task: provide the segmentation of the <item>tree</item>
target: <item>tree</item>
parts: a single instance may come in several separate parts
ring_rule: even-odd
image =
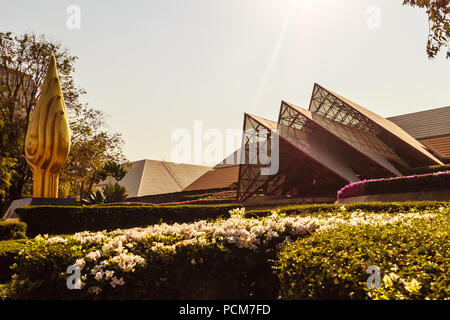
[[[105,197],[105,202],[107,203],[122,202],[127,199],[126,188],[120,185],[116,182],[115,184],[110,183],[103,187],[103,193]]]
[[[60,176],[60,192],[62,196],[75,196],[81,198],[86,196],[85,193],[90,190],[99,182],[105,180],[108,174],[117,180],[122,179],[126,173],[128,163],[122,152],[123,139],[120,134],[109,132],[106,128],[105,117],[102,111],[92,109],[87,106],[83,106],[75,111],[70,121],[70,125],[72,129],[71,144],[71,150],[65,166]]]
[[[426,8],[426,12],[428,16],[429,26],[429,32],[427,44],[427,54],[430,59],[434,59],[442,47],[447,47],[446,59],[450,58],[450,48],[449,44],[450,38],[450,0],[404,0],[403,5],[409,5],[415,7]]]
[[[71,152],[61,175],[65,178],[77,173],[81,174],[85,169],[87,173],[94,172],[107,161],[111,160],[121,163],[126,160],[121,151],[122,140],[120,135],[106,130],[103,112],[79,103],[79,97],[86,92],[75,85],[73,80],[74,64],[78,58],[69,54],[68,49],[63,47],[61,43],[48,40],[46,36],[42,35],[38,36],[32,33],[26,33],[22,35],[15,35],[10,32],[0,32],[0,158],[5,164],[0,164],[2,173],[6,172],[11,176],[4,188],[3,205],[7,205],[13,200],[29,195],[31,178],[31,174],[24,156],[24,140],[31,114],[40,95],[40,89],[47,70],[47,64],[51,55],[55,55],[62,89],[72,133],[72,141]],[[78,194],[63,181],[62,188],[67,196],[72,196]],[[78,168],[85,168],[76,172],[70,162],[75,162]],[[94,152],[100,150],[100,157]],[[13,165],[6,166],[6,162]]]

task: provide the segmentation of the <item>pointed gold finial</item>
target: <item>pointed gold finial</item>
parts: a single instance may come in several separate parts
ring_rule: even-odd
[[[32,113],[25,140],[25,154],[27,162],[30,167],[33,174],[33,197],[44,198],[58,198],[58,186],[59,174],[68,156],[70,148],[70,138],[69,127],[66,115],[66,111],[59,78],[57,72],[56,60],[53,55],[50,59],[47,72],[36,107]]]

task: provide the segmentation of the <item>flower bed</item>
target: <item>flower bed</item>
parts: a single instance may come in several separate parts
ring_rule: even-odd
[[[446,171],[444,172],[432,173],[420,175],[415,175],[402,177],[398,177],[379,179],[374,179],[364,180],[348,184],[338,191],[337,196],[338,200],[350,197],[365,195],[385,194],[427,191],[450,189],[450,171]]]
[[[330,212],[322,212],[308,216],[286,215],[275,212],[265,218],[245,218],[245,209],[235,209],[230,212],[230,218],[213,221],[199,221],[191,223],[159,224],[145,228],[121,229],[110,232],[82,232],[68,237],[57,237],[39,236],[29,242],[19,256],[14,268],[15,275],[7,287],[8,297],[14,299],[252,299],[273,299],[278,298],[280,283],[272,269],[278,253],[285,246],[294,241],[313,235],[317,232],[333,234],[344,226],[355,227],[367,225],[379,228],[389,225],[408,225],[415,221],[419,221],[418,225],[425,225],[442,215],[449,216],[448,206],[441,206],[439,210],[420,212],[414,209],[407,212],[389,214],[364,212],[360,210],[350,212],[343,206]],[[66,270],[71,264],[81,268],[82,289],[69,291],[66,286]],[[359,247],[358,239],[352,243],[350,238],[340,250]],[[320,265],[331,259],[334,255],[325,255],[322,262],[315,261]],[[290,298],[287,292],[282,298]]]
[[[287,299],[446,299],[450,299],[449,281],[450,267],[449,257],[450,249],[448,226],[450,222],[449,210],[442,207],[440,211],[427,211],[402,217],[396,221],[392,220],[388,223],[344,224],[332,229],[316,232],[310,237],[302,239],[286,247],[280,254],[275,269],[280,281],[280,295]],[[377,266],[380,271],[380,287],[370,290],[366,284],[370,275],[367,271],[369,266]]]

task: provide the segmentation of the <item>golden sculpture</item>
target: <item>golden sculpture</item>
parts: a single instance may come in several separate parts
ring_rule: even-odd
[[[25,140],[25,152],[26,160],[33,174],[33,197],[40,198],[58,198],[58,186],[59,174],[68,156],[70,148],[70,135],[68,122],[66,116],[66,110],[57,71],[55,56],[51,56],[47,72],[36,107],[32,113]]]

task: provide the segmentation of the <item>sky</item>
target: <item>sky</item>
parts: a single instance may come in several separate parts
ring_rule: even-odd
[[[245,112],[277,121],[281,99],[308,109],[312,89],[315,82],[385,117],[450,105],[450,60],[445,60],[444,49],[435,60],[428,60],[425,49],[428,32],[427,17],[424,10],[402,6],[402,0],[172,0],[123,1],[0,0],[0,30],[18,33],[32,31],[62,42],[78,59],[74,76],[76,84],[88,91],[81,101],[105,112],[110,129],[121,133],[125,141],[124,151],[129,160],[151,159],[172,161],[172,151],[177,144],[172,135],[179,129],[194,131],[194,125],[200,123],[204,130],[213,129],[223,131],[241,129]],[[191,157],[184,162],[206,164],[204,160]],[[71,5],[79,9],[79,15],[74,16]]]

